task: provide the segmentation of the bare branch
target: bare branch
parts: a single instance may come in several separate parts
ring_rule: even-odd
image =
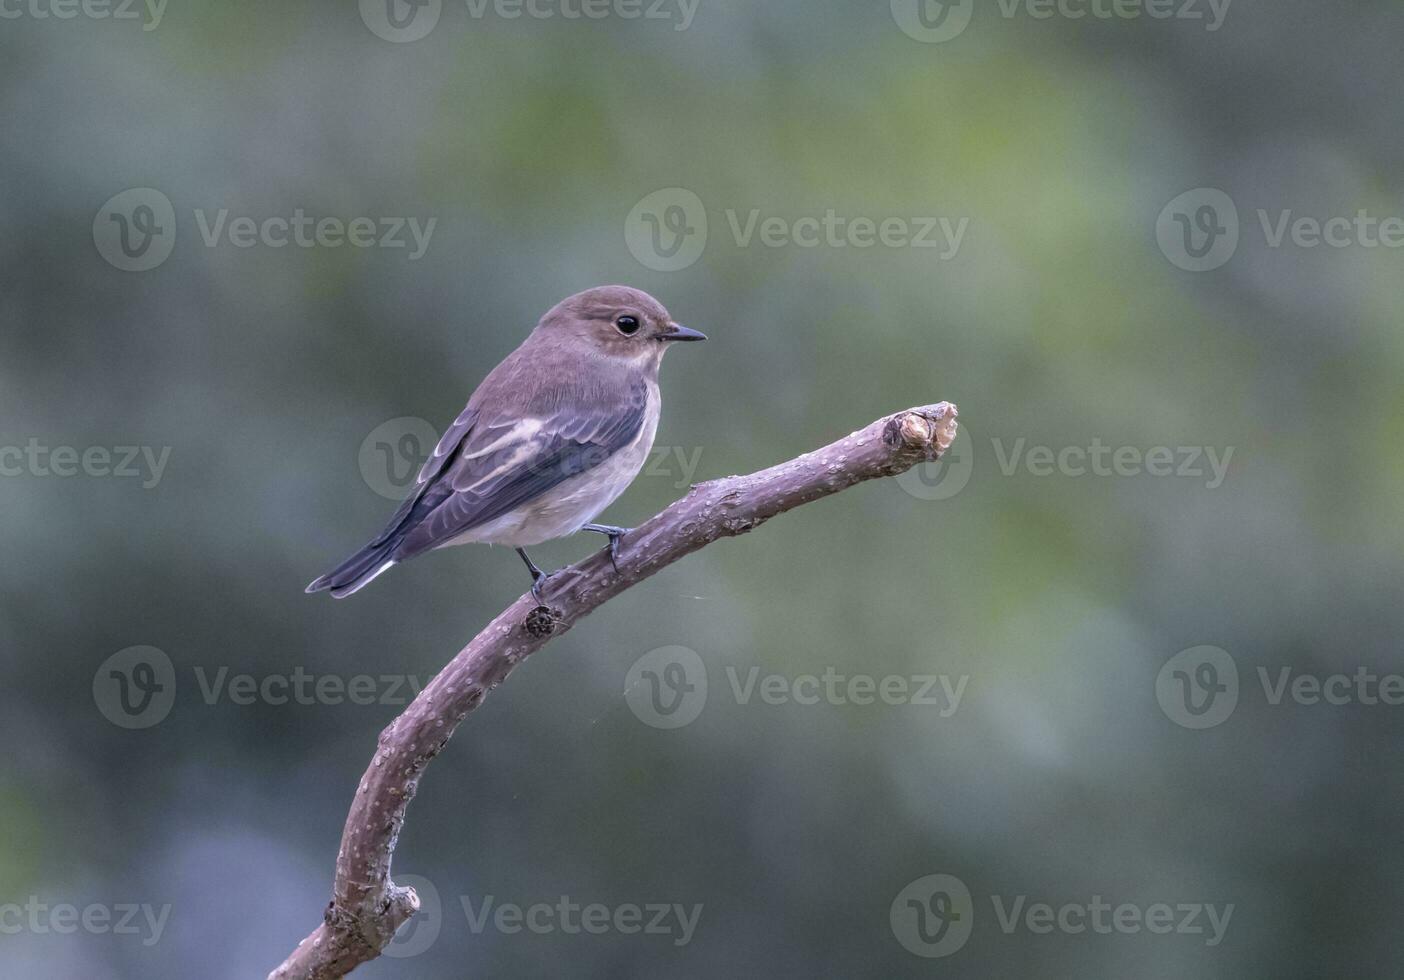
[[[337,860],[333,896],[322,922],[268,978],[272,980],[328,980],[345,976],[359,964],[378,957],[399,927],[419,909],[414,890],[394,885],[390,878],[391,860],[407,809],[426,765],[444,748],[460,721],[524,659],[615,595],[719,538],[744,534],[778,514],[870,479],[900,474],[919,462],[937,459],[956,436],[956,406],[944,403],[910,409],[882,419],[828,446],[751,475],[730,477],[694,486],[686,495],[619,541],[617,574],[606,549],[553,575],[545,587],[546,605],[538,605],[529,593],[516,600],[454,657],[402,714],[381,733],[377,751],[358,788],[347,819]]]

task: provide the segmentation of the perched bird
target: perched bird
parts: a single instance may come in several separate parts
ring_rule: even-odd
[[[392,566],[432,549],[473,541],[514,546],[532,575],[532,592],[540,601],[545,574],[523,548],[586,529],[608,535],[612,558],[625,527],[589,523],[625,490],[642,468],[654,440],[661,405],[657,377],[662,357],[673,342],[706,340],[704,334],[675,323],[659,301],[639,290],[623,286],[602,286],[569,297],[548,311],[524,342],[487,375],[421,469],[416,486],[378,537],[307,587],[307,593],[329,590],[335,598],[353,594]]]

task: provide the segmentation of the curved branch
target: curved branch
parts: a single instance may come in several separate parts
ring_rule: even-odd
[[[619,540],[617,573],[604,550],[553,575],[546,584],[546,605],[538,605],[529,593],[517,599],[466,646],[380,735],[378,748],[350,807],[337,860],[333,894],[322,924],[269,976],[269,980],[327,980],[344,976],[360,964],[378,957],[397,929],[419,909],[415,891],[392,884],[390,864],[407,809],[426,765],[444,748],[460,721],[524,659],[615,595],[719,538],[744,534],[778,514],[870,479],[900,474],[919,462],[937,459],[956,435],[956,406],[944,403],[910,409],[882,419],[832,444],[757,473],[705,482]]]

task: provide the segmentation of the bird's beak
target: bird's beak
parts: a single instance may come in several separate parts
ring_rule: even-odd
[[[671,323],[666,331],[659,335],[659,339],[665,341],[703,341],[707,339],[705,334],[676,323]]]

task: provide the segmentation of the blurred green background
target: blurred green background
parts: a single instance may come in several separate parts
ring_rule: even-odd
[[[1397,2],[1268,0],[1140,6],[869,3],[605,4],[594,20],[569,0],[542,0],[521,16],[473,0],[86,7],[27,0],[0,5],[0,500],[0,738],[0,976],[72,978],[262,977],[320,920],[348,802],[408,676],[424,682],[527,584],[510,550],[466,547],[424,556],[342,603],[301,593],[304,584],[379,530],[414,458],[552,303],[586,286],[621,281],[647,290],[712,340],[668,357],[658,459],[603,519],[633,525],[702,480],[753,470],[826,443],[890,411],[947,398],[959,404],[963,431],[948,463],[807,506],[739,540],[720,542],[629,591],[527,662],[470,717],[425,778],[394,859],[395,877],[419,884],[429,912],[356,977],[1392,977],[1401,974],[1400,712],[1353,681],[1400,671],[1403,254],[1355,222],[1404,217],[1404,10]],[[469,920],[490,895],[494,905],[702,906],[693,933],[582,932],[557,916],[518,931]],[[421,256],[407,248],[243,239],[227,222],[296,216],[434,221]],[[961,697],[875,699],[806,694],[825,671],[860,683],[942,676]],[[798,243],[826,213],[918,234],[933,219],[937,245]],[[279,704],[280,679],[299,673],[343,685],[368,674],[374,704],[317,695]],[[1226,927],[1149,929],[1155,905],[1233,905]],[[536,549],[538,562],[561,566],[600,547],[587,534]],[[1130,907],[1124,929],[1073,928],[1096,902]],[[690,723],[671,728],[649,709],[656,694],[686,696]],[[746,696],[753,668],[793,695]],[[1293,222],[1339,218],[1331,245]],[[690,669],[687,686],[655,687],[671,661]],[[1312,680],[1349,697],[1311,703]]]

